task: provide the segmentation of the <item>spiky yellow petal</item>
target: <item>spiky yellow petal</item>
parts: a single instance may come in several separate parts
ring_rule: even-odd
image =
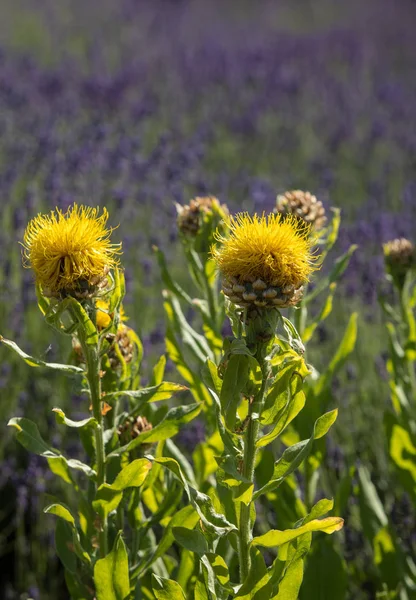
[[[120,253],[120,245],[111,243],[110,239],[112,228],[106,228],[108,213],[105,207],[100,217],[98,208],[79,206],[75,203],[64,213],[57,208],[49,214],[45,215],[40,214],[29,222],[24,234],[24,251],[25,265],[33,269],[37,281],[42,287],[52,293],[57,293],[76,289],[82,281],[91,286],[119,262],[115,256]]]
[[[306,282],[313,271],[317,269],[316,263],[317,257],[312,254],[311,250],[314,243],[310,236],[310,227],[291,214],[283,218],[281,214],[259,215],[255,214],[252,218],[248,213],[240,213],[233,217],[229,217],[228,224],[230,231],[229,237],[216,236],[220,244],[212,248],[212,254],[222,274],[227,277],[234,277],[240,282],[259,279],[269,285],[276,287],[294,286],[296,288]]]

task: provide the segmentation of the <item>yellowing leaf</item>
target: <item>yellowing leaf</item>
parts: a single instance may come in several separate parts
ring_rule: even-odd
[[[285,530],[286,531],[271,530],[265,534],[254,538],[252,542],[254,545],[258,545],[266,547],[270,547],[279,546],[293,540],[307,532],[320,531],[330,534],[340,530],[343,526],[344,520],[339,517],[329,517],[322,519],[316,519],[298,528]]]

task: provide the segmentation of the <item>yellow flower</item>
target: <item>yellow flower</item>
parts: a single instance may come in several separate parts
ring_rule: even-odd
[[[308,280],[311,273],[318,268],[315,263],[317,259],[311,252],[314,241],[310,236],[310,227],[293,215],[283,216],[279,214],[274,214],[251,217],[248,213],[240,213],[228,219],[229,237],[215,236],[220,244],[212,248],[212,254],[224,279],[224,292],[235,304],[246,305],[285,307],[297,303],[300,299],[303,284]]]
[[[99,329],[104,329],[108,327],[112,321],[113,315],[108,312],[109,306],[109,301],[102,299],[97,299],[96,304],[96,324]],[[120,318],[121,322],[125,322],[127,320],[123,306],[120,306]]]
[[[52,294],[82,290],[98,284],[106,275],[110,269],[119,263],[115,256],[121,252],[119,244],[111,244],[110,239],[112,228],[106,228],[108,213],[105,207],[100,217],[98,208],[79,206],[75,203],[65,214],[57,208],[48,215],[39,215],[30,221],[24,235],[24,251],[25,265],[33,269],[37,281],[45,292]]]

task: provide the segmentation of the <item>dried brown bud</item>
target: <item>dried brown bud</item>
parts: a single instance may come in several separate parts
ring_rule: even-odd
[[[307,191],[296,190],[287,191],[282,195],[277,195],[276,206],[276,212],[280,212],[284,215],[293,214],[312,226],[316,230],[322,229],[326,222],[325,210],[321,201],[318,201],[316,197]]]
[[[204,215],[212,214],[210,215],[218,214],[219,220],[221,220],[229,214],[228,207],[224,204],[220,204],[219,200],[213,196],[209,196],[205,197],[196,197],[192,199],[188,205],[176,205],[178,214],[177,219],[178,229],[185,235],[195,237],[198,233],[202,224]]]
[[[122,444],[126,444],[130,441],[139,437],[143,433],[152,430],[153,426],[144,416],[139,416],[136,418],[129,418],[119,427],[118,432],[119,437]],[[144,451],[148,450],[153,444],[142,444],[141,449]]]
[[[131,329],[122,323],[118,328],[114,341],[108,353],[110,364],[112,369],[116,369],[120,364],[120,359],[117,350],[120,352],[125,362],[128,363],[132,360],[134,353],[135,347],[130,335]]]
[[[408,271],[416,267],[416,248],[412,242],[405,238],[399,238],[390,241],[383,245],[384,257],[387,270],[400,287],[403,285],[405,277]]]

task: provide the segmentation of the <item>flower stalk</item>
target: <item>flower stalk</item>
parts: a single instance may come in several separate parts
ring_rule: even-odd
[[[79,340],[84,354],[87,370],[86,375],[90,391],[92,409],[94,418],[98,424],[94,427],[96,457],[97,479],[97,489],[106,482],[106,462],[104,438],[104,426],[101,403],[101,380],[100,376],[101,366],[99,336],[97,343],[92,344],[88,343],[86,333],[84,329],[81,325],[78,331]],[[103,557],[108,553],[108,527],[107,518],[104,518],[99,531],[99,548],[100,556]],[[93,316],[93,322],[96,322],[95,313],[95,308],[92,304]]]
[[[257,453],[256,442],[258,438],[260,426],[260,415],[264,399],[265,383],[264,378],[261,389],[258,395],[249,407],[249,419],[244,441],[244,454],[242,475],[247,480],[254,484],[254,475],[256,455]],[[248,576],[251,564],[249,548],[252,537],[252,525],[250,517],[251,508],[251,504],[241,503],[240,516],[239,545],[240,578],[242,584]]]
[[[270,378],[270,367],[267,355],[273,343],[276,326],[280,315],[277,310],[258,310],[255,316],[249,313],[246,325],[247,345],[255,350],[254,355],[262,371],[262,382],[259,391],[249,402],[248,423],[244,438],[244,452],[242,474],[245,479],[254,485],[254,478],[257,450],[256,443],[259,437],[261,416]],[[250,518],[251,502],[249,504],[241,503],[240,514],[239,541],[240,582],[243,584],[249,573],[251,565],[250,552],[250,545],[252,538],[253,525]]]

